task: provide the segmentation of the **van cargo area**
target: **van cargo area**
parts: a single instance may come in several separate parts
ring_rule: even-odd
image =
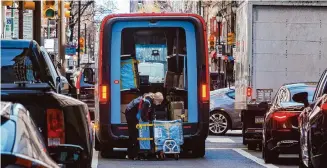
[[[181,28],[126,28],[122,30],[121,53],[121,67],[120,72],[121,76],[120,80],[121,94],[121,118],[120,123],[126,123],[125,114],[126,106],[134,99],[147,93],[152,92],[152,93],[159,92],[163,93],[164,97],[163,103],[159,106],[155,106],[155,110],[152,119],[161,120],[170,120],[183,119],[184,123],[188,121],[188,100],[187,77],[187,71],[186,60],[187,56],[186,49],[186,39],[185,30]]]

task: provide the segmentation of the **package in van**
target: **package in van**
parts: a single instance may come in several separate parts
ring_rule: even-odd
[[[184,102],[182,101],[174,101],[170,103],[170,115],[169,115],[172,120],[184,119],[182,120],[187,121],[187,111],[185,111],[184,104]]]
[[[138,77],[137,62],[135,59],[131,58],[132,59],[127,59],[121,60],[121,89],[125,89],[138,88]]]

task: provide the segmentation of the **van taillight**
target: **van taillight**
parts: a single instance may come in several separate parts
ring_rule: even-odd
[[[279,122],[285,122],[288,118],[299,115],[299,112],[282,111],[281,111],[277,111],[276,113],[275,111],[272,115],[273,119]]]
[[[251,97],[252,95],[252,88],[250,87],[247,88],[247,94],[246,92],[247,96],[247,97]]]
[[[201,91],[202,89],[201,93],[202,91],[201,95],[202,93],[202,100],[204,101],[208,101],[209,100],[208,93],[208,88],[206,84],[202,84],[201,89],[202,87]]]
[[[108,86],[106,85],[101,85],[100,88],[100,93],[99,91],[100,96],[99,94],[100,99],[100,103],[107,103],[108,99]]]
[[[64,144],[65,142],[65,128],[63,112],[61,110],[55,109],[47,109],[46,114],[47,112],[47,126],[48,142],[48,146],[56,146],[60,144]]]

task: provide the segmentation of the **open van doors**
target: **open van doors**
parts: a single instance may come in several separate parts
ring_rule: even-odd
[[[178,101],[183,101],[188,115],[188,120],[183,123],[184,143],[182,149],[186,152],[191,151],[194,157],[202,157],[205,153],[205,140],[208,134],[209,120],[209,74],[206,31],[205,22],[201,16],[193,14],[176,14],[158,13],[144,14],[128,14],[110,15],[104,18],[101,25],[100,35],[99,56],[96,61],[95,107],[96,111],[95,121],[96,125],[96,137],[95,148],[102,151],[103,156],[107,156],[111,152],[113,148],[126,148],[128,145],[128,134],[127,125],[124,119],[124,106],[138,96],[140,96],[147,92],[154,92],[159,91],[163,93],[165,97],[163,111],[167,111],[173,102],[172,98]],[[152,71],[150,67],[158,67],[156,71]],[[171,86],[167,87],[168,81],[172,81]],[[170,73],[173,79],[168,79]],[[146,87],[139,84],[143,84],[147,83]],[[174,119],[171,115],[167,118]],[[158,80],[163,77],[164,79]]]

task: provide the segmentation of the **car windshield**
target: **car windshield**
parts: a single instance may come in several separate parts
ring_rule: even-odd
[[[308,98],[309,102],[312,102],[313,101],[313,97],[316,87],[317,86],[296,86],[298,87],[293,87],[289,88],[289,90],[291,94],[291,99],[293,96],[294,95],[301,92],[308,92]],[[295,102],[292,99],[290,100],[293,102]]]
[[[35,69],[32,62],[31,58],[31,54],[33,54],[29,48],[1,48],[1,83],[13,83],[19,81],[29,81],[33,83],[38,82],[39,82],[38,76],[39,74]]]
[[[11,120],[6,119],[8,118],[1,117],[1,125],[0,129],[1,135],[1,144],[0,149],[1,147],[1,152],[11,152],[14,144],[15,136],[15,123]]]

